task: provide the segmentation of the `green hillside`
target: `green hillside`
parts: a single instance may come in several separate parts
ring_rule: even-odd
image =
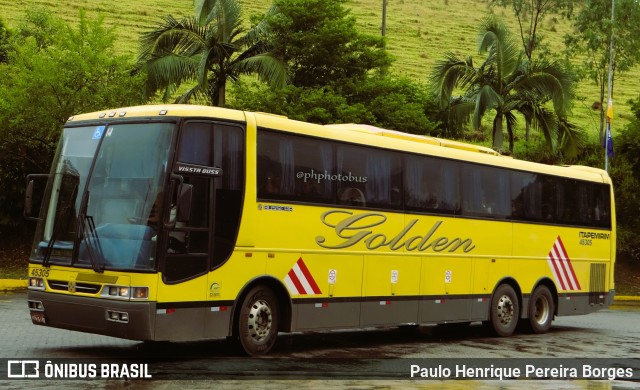
[[[388,49],[396,59],[391,73],[426,82],[434,63],[443,57],[448,50],[460,55],[471,55],[475,58],[479,58],[476,52],[476,31],[478,23],[489,11],[486,0],[388,0],[387,25]],[[78,16],[80,9],[86,10],[89,17],[104,16],[107,24],[115,26],[121,52],[136,55],[139,34],[155,25],[156,20],[162,15],[171,14],[177,17],[189,15],[193,7],[193,0],[140,0],[134,1],[112,0],[0,0],[0,14],[10,27],[15,27],[28,9],[35,7],[43,7],[67,21],[74,21]],[[580,100],[575,103],[572,120],[589,130],[592,135],[598,132],[598,113],[591,110],[591,104],[598,99],[598,86],[586,81],[579,86]],[[614,95],[616,118],[613,125],[614,131],[626,124],[625,116],[629,116],[627,100],[637,97],[640,92],[640,84],[635,71],[616,79]],[[381,29],[382,0],[352,0],[348,4],[363,31],[372,34],[379,34]],[[560,18],[548,17],[545,21],[541,32],[560,56],[563,48],[562,37],[570,28],[568,22]],[[270,6],[271,0],[242,0],[247,20],[250,15],[263,12]],[[510,25],[513,33],[517,32],[515,21],[509,9],[496,9],[497,13]]]

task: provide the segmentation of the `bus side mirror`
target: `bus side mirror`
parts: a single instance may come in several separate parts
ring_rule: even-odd
[[[176,214],[176,221],[185,223],[189,222],[190,217],[191,213],[191,208],[193,193],[193,185],[189,184],[182,183],[179,188],[179,192],[177,201],[176,206],[177,207]]]
[[[23,214],[26,219],[31,220],[40,220],[39,215],[42,204],[44,189],[43,182],[45,185],[48,178],[49,178],[49,174],[31,174],[27,176],[27,184],[25,193]]]

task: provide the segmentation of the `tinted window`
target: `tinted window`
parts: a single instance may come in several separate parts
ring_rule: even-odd
[[[462,211],[464,215],[497,218],[504,218],[511,216],[511,206],[509,176],[509,172],[496,168],[484,166],[468,164],[462,164]]]
[[[338,174],[331,179],[336,178],[337,191],[339,204],[367,207],[398,209],[402,207],[401,184],[401,160],[398,154],[388,151],[343,144],[337,144],[337,161],[336,166]]]
[[[308,202],[333,203],[334,181],[331,177],[336,174],[333,162],[334,158],[332,145],[326,141],[267,132],[259,132],[258,139],[258,197],[268,199],[287,199]]]
[[[263,199],[286,200],[337,205],[441,214],[460,214],[471,217],[504,219],[566,225],[610,227],[610,203],[609,186],[559,177],[518,171],[427,156],[404,154],[400,152],[276,132],[260,131],[258,135],[258,197]]]
[[[460,207],[460,189],[459,164],[451,161],[422,156],[407,156],[405,160],[404,176],[405,190],[405,206],[407,210],[440,213],[459,213]]]

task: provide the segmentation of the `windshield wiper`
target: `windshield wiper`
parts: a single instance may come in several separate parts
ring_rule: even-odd
[[[96,230],[94,221],[92,216],[82,214],[80,218],[82,222],[81,226],[82,232],[82,239],[86,242],[87,250],[92,267],[95,272],[100,273],[104,273],[104,256],[99,238]]]

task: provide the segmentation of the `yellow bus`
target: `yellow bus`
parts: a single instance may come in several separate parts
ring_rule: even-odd
[[[539,334],[548,330],[555,316],[591,313],[612,303],[614,293],[615,215],[611,180],[605,171],[588,167],[543,165],[501,156],[488,148],[361,125],[315,125],[268,114],[189,105],[148,105],[78,115],[66,121],[50,173],[27,177],[25,215],[38,221],[30,258],[28,304],[33,324],[138,340],[161,341],[187,341],[235,337],[250,356],[269,352],[279,332],[479,322],[483,322],[501,336],[510,336],[520,321]]]

